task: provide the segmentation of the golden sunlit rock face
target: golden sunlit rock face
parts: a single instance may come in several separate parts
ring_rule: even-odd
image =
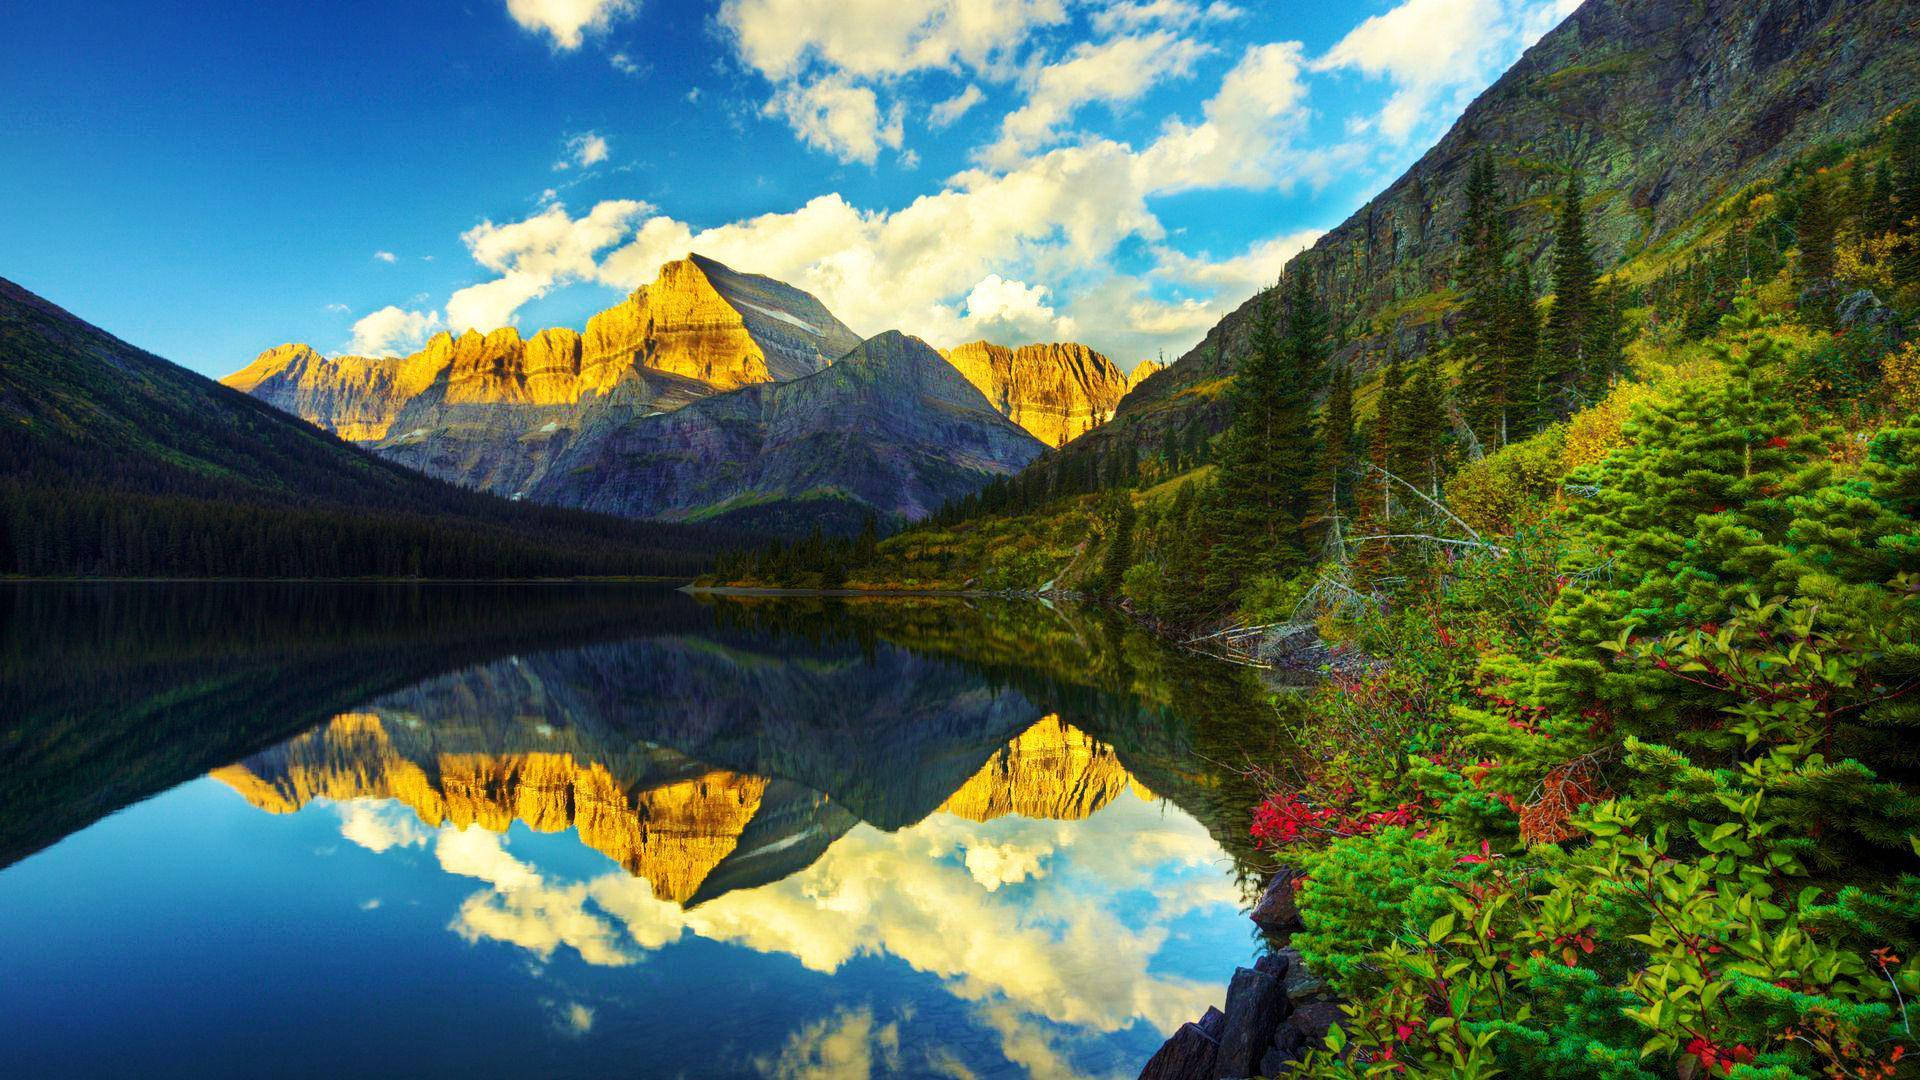
[[[341,714],[325,727],[295,739],[283,748],[279,768],[264,776],[242,763],[212,773],[258,808],[277,814],[298,810],[316,797],[342,801],[365,798],[397,800],[428,825],[476,826],[502,833],[516,820],[541,833],[576,828],[582,841],[648,882],[659,899],[685,903],[712,870],[736,848],[742,831],[759,809],[768,780],[717,770],[631,792],[602,765],[579,761],[568,753],[441,754],[422,764],[408,759],[393,744],[380,717],[370,714]]]
[[[516,328],[438,334],[420,351],[404,358],[322,357],[308,345],[290,344],[270,349],[222,382],[353,441],[378,442],[416,430],[432,432],[435,407],[483,406],[567,407],[612,396],[618,386],[639,382],[638,394],[648,406],[669,409],[706,394],[758,383],[792,379],[817,371],[859,344],[860,339],[810,294],[764,277],[742,274],[697,254],[663,265],[657,280],[589,320],[585,333],[553,327],[524,340]],[[554,419],[549,415],[530,411],[528,431]],[[648,374],[671,376],[664,387],[645,385]],[[509,441],[528,432],[504,429],[498,433]]]
[[[784,811],[767,804],[769,779],[705,767],[666,751],[652,751],[646,780],[624,780],[600,762],[583,761],[569,752],[484,753],[406,752],[393,732],[408,728],[411,716],[348,712],[276,749],[211,773],[257,808],[276,814],[294,812],[314,801],[392,800],[408,808],[426,825],[506,831],[516,820],[541,833],[576,829],[582,842],[648,882],[657,899],[685,905],[695,897],[708,877],[740,847],[742,836],[763,812],[777,821]],[[1056,717],[1048,715],[994,754],[937,811],[980,822],[1010,815],[1052,820],[1083,820],[1129,790],[1146,801],[1153,796],[1129,775],[1111,748]]]
[[[1109,418],[1128,387],[1127,377],[1104,355],[1077,343],[1032,344],[1011,348],[979,340],[958,346],[943,355],[998,408],[1000,412],[1049,446],[1060,446]]]
[[[1084,820],[1129,789],[1145,801],[1154,797],[1128,773],[1111,748],[1051,714],[1036,723],[995,754],[939,808],[943,812],[981,822],[1008,815],[1051,820]]]
[[[1165,369],[1165,365],[1157,361],[1151,360],[1141,361],[1127,376],[1126,383],[1126,388],[1129,392],[1154,374]]]

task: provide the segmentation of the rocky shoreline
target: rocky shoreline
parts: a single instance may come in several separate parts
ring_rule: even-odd
[[[1322,1047],[1331,1028],[1344,1025],[1343,1012],[1324,982],[1307,970],[1300,953],[1286,942],[1302,927],[1294,895],[1298,873],[1283,866],[1271,879],[1249,917],[1278,947],[1252,966],[1236,969],[1229,986],[1224,1008],[1210,1007],[1200,1019],[1182,1025],[1146,1063],[1139,1080],[1218,1080],[1286,1076],[1309,1051]]]

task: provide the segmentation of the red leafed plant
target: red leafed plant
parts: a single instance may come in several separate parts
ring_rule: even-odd
[[[1307,803],[1293,790],[1272,793],[1255,807],[1250,832],[1259,846],[1279,846],[1310,838],[1333,838],[1367,835],[1380,827],[1414,825],[1419,808],[1416,804],[1402,803],[1390,809],[1364,813],[1354,813],[1326,807],[1317,808]]]

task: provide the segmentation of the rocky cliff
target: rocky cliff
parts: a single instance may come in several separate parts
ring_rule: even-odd
[[[1009,815],[1052,820],[1080,820],[1090,816],[1128,790],[1148,802],[1154,795],[1132,777],[1113,749],[1055,715],[1043,717],[993,756],[939,807],[942,812],[982,822]]]
[[[691,906],[733,889],[756,887],[805,868],[859,820],[824,795],[787,780],[715,769],[661,747],[530,749],[555,741],[527,721],[505,732],[507,743],[523,744],[485,752],[458,748],[471,740],[459,717],[385,711],[345,713],[286,743],[210,774],[268,813],[293,813],[314,801],[392,800],[408,808],[424,825],[506,831],[515,820],[540,833],[574,829],[582,842],[648,882],[657,898]],[[1053,820],[1082,820],[1128,790],[1148,799],[1108,747],[1049,715],[994,754],[939,810],[981,822],[1009,814]],[[562,744],[578,742],[577,734],[560,735]]]
[[[858,344],[860,339],[814,297],[793,287],[694,255],[663,265],[657,280],[589,320],[583,334],[568,328],[548,328],[525,340],[514,327],[434,336],[423,350],[405,358],[321,357],[306,345],[280,345],[222,381],[413,468],[465,485],[509,496],[523,494],[582,428],[605,417],[624,418],[671,410],[713,393],[812,374]]]
[[[601,418],[560,455],[529,495],[539,500],[637,517],[708,520],[792,532],[817,524],[828,529],[855,529],[868,512],[884,517],[920,518],[947,500],[975,490],[993,476],[1015,472],[1045,450],[1041,443],[1011,422],[931,347],[896,330],[868,339],[824,371],[790,382],[749,386],[666,414]]]
[[[1128,380],[1107,357],[1079,343],[1028,344],[1013,348],[981,341],[963,344],[943,354],[999,411],[1048,446],[1058,447],[1090,430],[1110,416],[1128,387]]]
[[[1389,334],[1411,349],[1436,333],[1458,251],[1463,190],[1470,162],[1482,148],[1492,152],[1509,202],[1508,221],[1541,280],[1551,245],[1552,200],[1570,168],[1581,171],[1590,196],[1588,224],[1603,267],[1669,239],[1700,211],[1830,139],[1857,134],[1914,96],[1920,81],[1920,23],[1909,0],[1588,0],[1472,103],[1452,129],[1408,171],[1288,265],[1311,273],[1350,337],[1348,356],[1363,366]],[[1118,420],[1095,435],[1150,442],[1168,427],[1224,422],[1207,384],[1228,374],[1244,347],[1257,295],[1226,317],[1163,374],[1137,385],[1118,408]]]

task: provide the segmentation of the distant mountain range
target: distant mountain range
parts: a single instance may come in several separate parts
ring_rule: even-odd
[[[945,501],[974,492],[992,476],[1012,474],[1043,452],[1043,445],[993,408],[984,396],[924,342],[891,330],[860,344],[826,369],[790,382],[764,383],[702,399],[678,410],[630,420],[600,422],[569,447],[530,496],[548,502],[640,517],[698,519],[765,532],[854,531],[866,512],[908,519],[923,517]]]
[[[892,521],[915,519],[1093,428],[1110,416],[1130,383],[1109,358],[1076,342],[1003,347],[976,341],[943,355],[896,331],[863,341],[811,294],[693,253],[663,266],[657,279],[589,321],[584,333],[556,327],[523,339],[517,329],[439,335],[407,358],[323,357],[308,345],[282,344],[221,381],[400,463],[456,483],[514,498],[651,519],[704,521],[755,532],[849,531],[870,515]]]
[[[720,539],[709,531],[643,525],[606,516],[519,505],[422,476],[114,337],[11,282],[0,278],[0,574],[180,575],[284,577],[391,576],[485,577],[593,574],[685,573],[703,564]]]

